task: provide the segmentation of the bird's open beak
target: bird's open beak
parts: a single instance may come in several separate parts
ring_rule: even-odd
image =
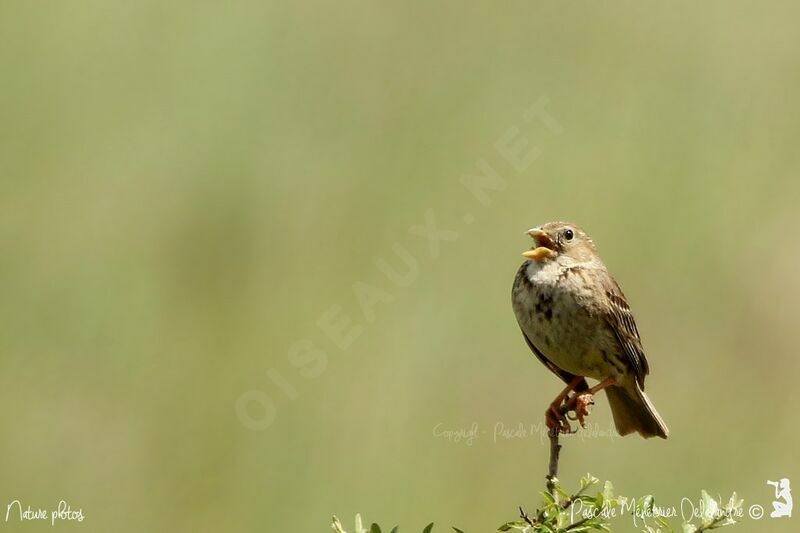
[[[554,249],[555,248],[555,244],[546,232],[538,228],[533,228],[527,231],[527,233],[534,241],[536,246],[532,249],[522,253],[523,257],[540,262],[553,257],[557,255]]]

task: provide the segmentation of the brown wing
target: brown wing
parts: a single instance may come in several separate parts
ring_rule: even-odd
[[[542,352],[537,348],[527,336],[523,330],[522,333],[530,349],[545,366],[564,381],[567,384],[571,383],[576,376],[558,367],[546,358]],[[589,388],[587,383],[584,378],[574,389],[576,392],[583,392]]]
[[[626,361],[633,372],[639,386],[644,390],[644,378],[649,372],[649,366],[644,353],[639,333],[631,310],[621,289],[615,280],[606,272],[601,277],[604,290],[609,304],[605,319],[613,331],[621,347]]]

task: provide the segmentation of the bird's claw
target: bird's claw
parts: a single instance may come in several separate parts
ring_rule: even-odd
[[[573,420],[578,421],[581,427],[585,428],[585,419],[590,413],[589,406],[594,405],[593,396],[591,392],[583,392],[574,394],[564,405],[567,412],[573,411],[575,415],[574,418],[570,417]]]
[[[573,432],[573,430],[567,419],[561,406],[552,403],[545,412],[545,418],[546,426],[551,430],[556,430],[560,433],[568,434]]]
[[[580,427],[585,428],[585,419],[590,413],[589,407],[594,404],[593,396],[591,392],[582,392],[565,399],[560,405],[554,403],[549,406],[545,413],[545,418],[546,426],[552,430],[556,430],[560,433],[568,434],[577,432],[572,427],[569,421],[577,421],[580,425]]]

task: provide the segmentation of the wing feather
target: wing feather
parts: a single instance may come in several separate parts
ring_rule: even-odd
[[[649,372],[649,366],[645,356],[639,332],[631,310],[623,293],[617,282],[605,272],[602,278],[608,304],[605,319],[613,331],[621,347],[626,360],[633,372],[640,387],[644,390],[644,378]]]

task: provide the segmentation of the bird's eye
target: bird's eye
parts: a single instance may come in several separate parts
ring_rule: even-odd
[[[574,236],[574,233],[572,229],[567,229],[564,234],[566,240],[572,240]]]

